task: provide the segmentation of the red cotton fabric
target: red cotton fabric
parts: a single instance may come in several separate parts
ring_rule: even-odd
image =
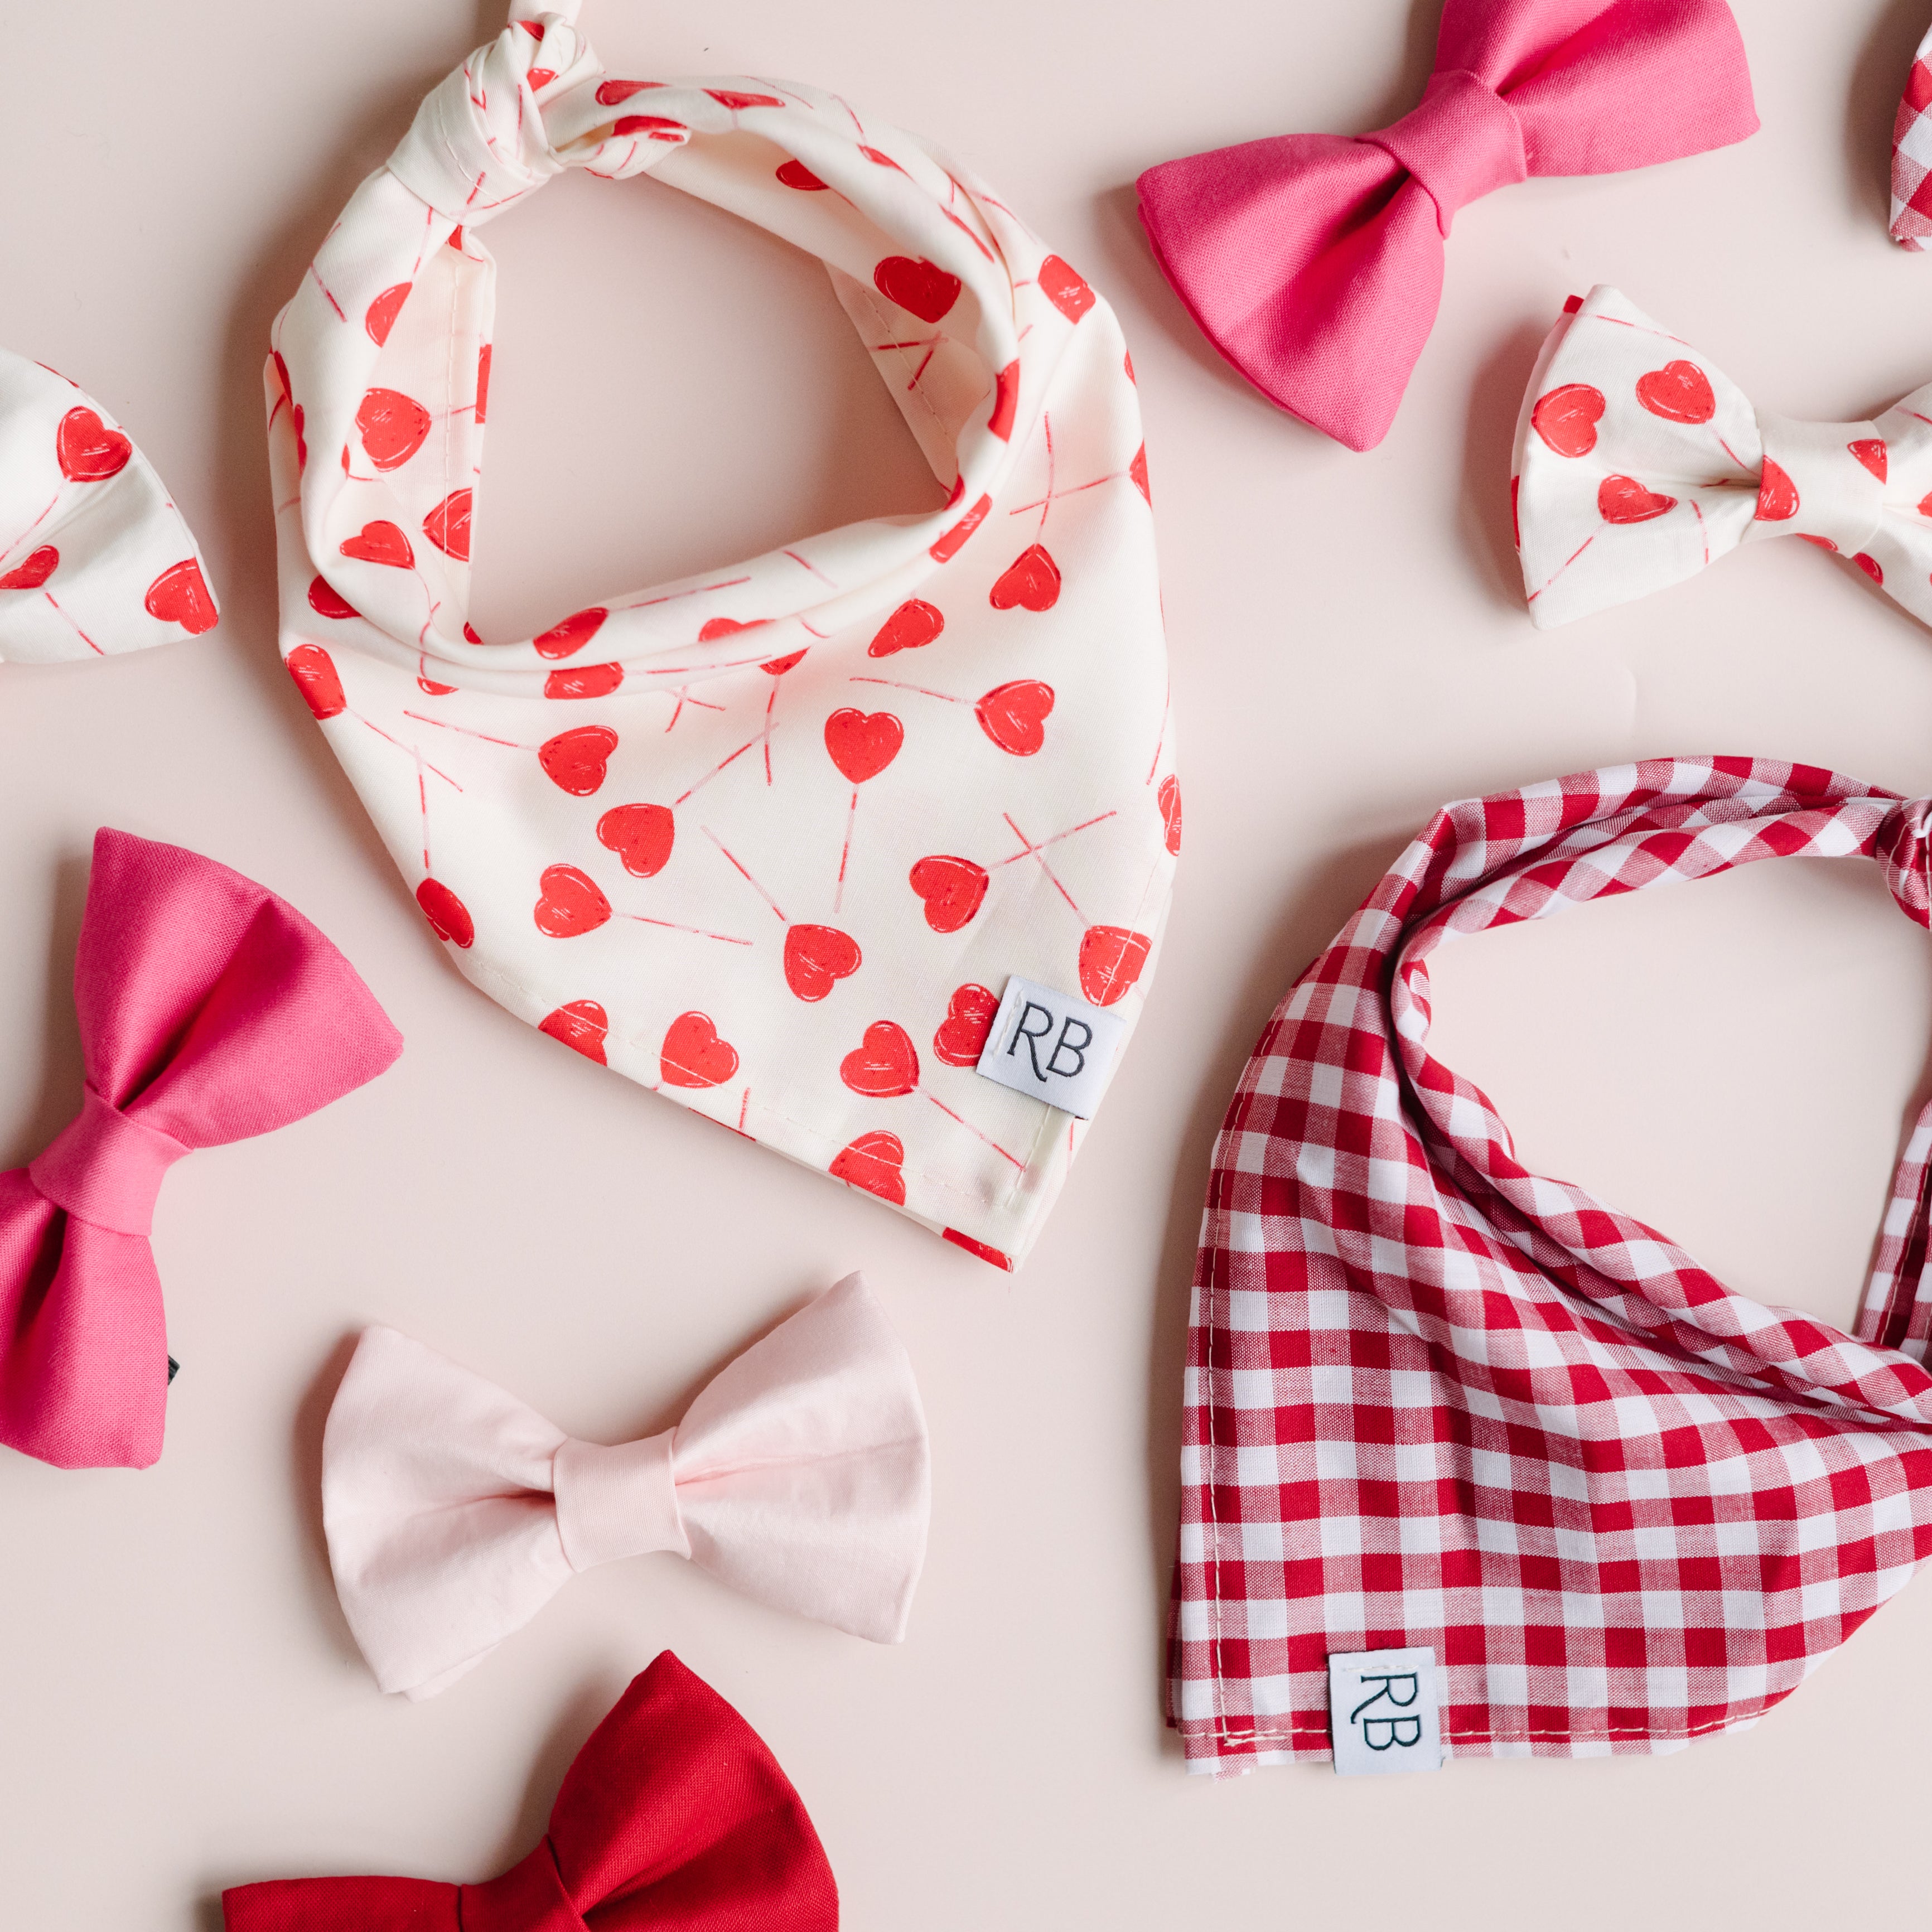
[[[1813,766],[1721,758],[1654,760],[1448,805],[1408,848],[1278,1009],[1246,1068],[1216,1145],[1196,1277],[1187,1362],[1182,1516],[1171,1626],[1170,1710],[1194,1770],[1225,1772],[1330,1754],[1325,1661],[1330,1653],[1427,1645],[1436,1652],[1447,1754],[1572,1756],[1659,1752],[1756,1720],[1904,1583],[1932,1544],[1932,1300],[1924,1291],[1928,1107],[1900,1162],[1856,1338],[1798,1313],[1766,1308],[1725,1287],[1666,1238],[1576,1186],[1527,1171],[1485,1095],[1430,1055],[1429,956],[1448,940],[1593,900],[1783,856],[1872,857],[1907,916],[1928,925],[1928,806]]]
[[[636,1678],[579,1754],[562,1782],[544,1840],[518,1867],[478,1886],[397,1877],[338,1877],[273,1882],[232,1888],[222,1897],[226,1932],[836,1932],[838,1916],[836,1883],[798,1795],[762,1741],[730,1705],[667,1651]]]

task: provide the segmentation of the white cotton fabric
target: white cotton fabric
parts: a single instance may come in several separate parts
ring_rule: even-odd
[[[817,88],[742,79],[661,85],[608,74],[567,12],[515,22],[432,94],[393,159],[360,188],[276,326],[267,388],[278,524],[284,656],[427,915],[467,977],[514,1012],[647,1087],[897,1206],[1001,1266],[1024,1254],[1064,1179],[1085,1125],[971,1071],[998,994],[1015,973],[1136,1017],[1165,916],[1180,827],[1146,464],[1130,363],[1112,310],[988,190],[920,142]],[[928,514],[868,520],[667,586],[592,598],[535,640],[484,644],[467,629],[470,533],[487,410],[495,268],[478,230],[566,166],[619,180],[646,172],[818,254],[950,502]]]

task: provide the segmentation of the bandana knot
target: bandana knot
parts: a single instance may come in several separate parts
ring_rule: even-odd
[[[1932,799],[1921,798],[1900,802],[1886,817],[1877,833],[1874,851],[1893,897],[1907,916],[1922,927],[1932,927],[1932,836],[1928,836],[1928,824],[1932,824]]]
[[[1522,122],[1516,110],[1478,75],[1460,69],[1433,74],[1419,105],[1388,128],[1360,138],[1388,154],[1418,182],[1435,204],[1438,232],[1448,237],[1454,213],[1465,205],[1527,178],[1528,170]]]

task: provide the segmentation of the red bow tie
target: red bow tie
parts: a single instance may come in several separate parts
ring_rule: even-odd
[[[503,1876],[480,1886],[395,1877],[344,1877],[273,1882],[236,1888],[223,1894],[226,1932],[836,1932],[838,1918],[836,1883],[798,1795],[760,1738],[728,1703],[667,1651],[634,1681],[572,1762],[552,1810],[548,1832],[530,1855]]]

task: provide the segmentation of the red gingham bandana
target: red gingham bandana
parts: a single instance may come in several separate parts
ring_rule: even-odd
[[[1889,232],[1894,241],[1913,250],[1924,250],[1928,236],[1932,236],[1932,123],[1927,120],[1928,109],[1932,107],[1932,32],[1928,32],[1915,54],[1894,118]]]
[[[1430,1645],[1438,1660],[1444,1754],[1571,1756],[1661,1752],[1756,1720],[1900,1587],[1932,1546],[1932,1298],[1922,1294],[1932,1107],[1922,1115],[1900,1164],[1856,1340],[1799,1313],[1772,1310],[1728,1289],[1665,1238],[1578,1187],[1526,1171],[1486,1096],[1429,1054],[1429,955],[1444,941],[1595,899],[1781,856],[1874,857],[1909,916],[1932,923],[1927,846],[1932,808],[1813,766],[1718,758],[1660,760],[1586,773],[1445,807],[1277,1010],[1244,1071],[1216,1147],[1195,1282],[1186,1373],[1182,1516],[1172,1621],[1169,1712],[1197,1772],[1330,1756],[1325,1664],[1329,1653]]]

